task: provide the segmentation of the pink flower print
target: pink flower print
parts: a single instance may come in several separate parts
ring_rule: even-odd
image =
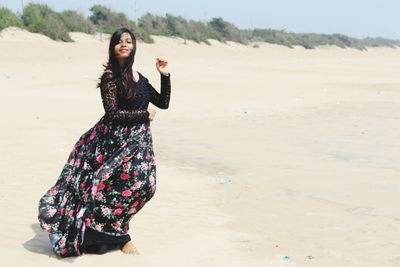
[[[82,145],[84,143],[84,139],[81,139],[78,144],[78,147]]]
[[[106,191],[110,191],[112,188],[113,187],[109,185],[106,189]]]
[[[140,203],[137,201],[135,201],[132,205],[131,207],[135,207]]]
[[[95,186],[94,185],[91,189],[92,194],[95,195],[97,192],[97,187]]]
[[[139,152],[136,156],[137,159],[143,159],[143,157],[142,153]]]
[[[64,255],[68,252],[67,248],[63,248],[61,251],[61,254]]]
[[[66,177],[66,181],[68,182],[72,179],[72,175],[71,177],[70,175]]]
[[[124,129],[126,133],[128,131],[128,127],[126,127]]]
[[[73,241],[73,245],[76,251],[79,251],[78,246],[78,240],[76,239]]]
[[[68,199],[68,195],[64,195],[63,199],[62,200],[61,206],[65,206],[66,203]]]
[[[43,224],[42,226],[45,231],[50,231],[51,229],[51,227],[47,224]]]
[[[97,190],[98,188],[98,192],[99,191],[103,190],[105,186],[104,183],[100,182],[98,185]]]
[[[127,224],[126,227],[125,225],[123,229],[126,231],[130,230],[129,229],[129,226]]]
[[[140,187],[140,184],[137,182],[136,181],[133,185],[134,188],[137,189]]]
[[[95,197],[97,201],[98,200],[101,200],[103,198],[103,194],[101,192],[97,192]]]
[[[118,203],[114,205],[116,206],[114,207],[119,207],[123,204],[120,203]]]
[[[60,212],[60,213],[62,216],[66,214],[65,213],[66,209],[64,208],[62,208]]]
[[[101,225],[96,225],[95,228],[96,230],[101,232],[103,228],[103,226]]]
[[[114,211],[114,215],[117,216],[121,214],[122,213],[122,209],[119,208]]]
[[[141,170],[143,171],[147,170],[147,164],[146,163],[142,163],[141,166]]]
[[[101,181],[104,181],[109,179],[109,174],[105,174],[104,176],[103,174]]]
[[[125,163],[124,165],[123,163],[123,168],[125,171],[129,170],[130,166],[129,164]]]
[[[155,180],[153,176],[150,176],[149,181],[151,185],[155,185]]]
[[[57,195],[58,191],[57,189],[53,189],[50,191],[50,195],[54,196]]]
[[[130,210],[128,212],[128,214],[135,214],[137,211],[135,207],[134,207],[130,208]]]
[[[120,177],[122,180],[126,180],[130,178],[129,174],[123,173],[121,173]]]
[[[66,239],[67,238],[63,237],[59,240],[59,245],[63,245],[65,243]]]
[[[91,224],[91,220],[88,218],[85,220],[86,226],[90,226]]]
[[[139,197],[139,193],[137,191],[134,195],[134,197],[137,197],[135,198]]]
[[[83,188],[85,187],[85,183],[81,182],[83,183],[80,183],[80,187]]]
[[[89,139],[92,140],[93,140],[96,135],[96,131],[93,131],[92,134],[91,134]]]
[[[72,210],[70,210],[69,213],[69,217],[72,218],[73,218],[74,211]]]
[[[110,213],[111,213],[109,208],[105,207],[101,207],[103,208],[101,209],[103,214],[106,216],[110,215]]]
[[[122,196],[126,197],[130,197],[132,194],[133,193],[129,190],[126,190],[122,192]]]
[[[51,208],[49,211],[49,215],[52,217],[56,214],[57,210],[58,209]]]
[[[126,156],[123,156],[122,161],[123,162],[125,162],[129,161],[130,158]]]
[[[148,160],[151,159],[151,155],[149,154],[147,154],[145,158]]]
[[[136,169],[133,174],[134,174],[134,177],[137,177],[139,173],[138,172]]]
[[[79,167],[81,163],[81,160],[79,158],[77,161],[77,167]]]
[[[123,143],[121,147],[123,148],[127,146],[127,143]]]
[[[97,158],[97,162],[100,163],[104,162],[103,161],[103,155],[99,155]]]
[[[108,131],[108,127],[106,125],[104,128],[103,134],[106,135]]]

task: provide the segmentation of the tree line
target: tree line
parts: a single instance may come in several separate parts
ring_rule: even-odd
[[[359,39],[340,34],[291,33],[284,30],[264,29],[239,29],[233,24],[218,17],[206,22],[191,20],[169,14],[159,16],[148,13],[139,18],[136,22],[129,20],[126,14],[114,11],[102,5],[93,5],[90,9],[91,15],[86,17],[76,11],[68,10],[61,12],[54,11],[48,5],[31,3],[24,7],[21,14],[16,14],[6,8],[0,8],[0,30],[12,26],[20,27],[32,32],[43,34],[54,40],[73,42],[68,32],[82,32],[91,34],[96,32],[111,33],[121,27],[126,27],[132,30],[137,38],[147,43],[153,43],[152,35],[174,36],[200,43],[209,44],[209,39],[215,39],[222,42],[232,41],[248,45],[252,43],[255,48],[254,42],[264,42],[286,46],[291,48],[295,46],[301,46],[307,49],[311,49],[323,45],[333,45],[344,48],[349,47],[364,50],[368,47],[400,47],[400,41],[382,38],[369,38]]]

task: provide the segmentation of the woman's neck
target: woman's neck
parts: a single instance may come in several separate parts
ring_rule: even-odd
[[[119,64],[122,70],[123,66],[124,67],[126,60],[127,59],[118,59]]]

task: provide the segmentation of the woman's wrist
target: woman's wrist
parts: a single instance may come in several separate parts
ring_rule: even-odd
[[[168,77],[170,76],[170,75],[169,71],[168,73],[164,73],[160,72],[160,75]]]

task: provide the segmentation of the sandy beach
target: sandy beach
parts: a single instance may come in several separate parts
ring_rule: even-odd
[[[229,42],[225,44],[210,40],[213,45],[198,44],[180,39],[154,36],[155,44],[138,43],[135,67],[159,90],[160,78],[155,66],[155,57],[167,57],[171,66],[172,92],[169,110],[159,110],[152,125],[157,167],[157,190],[155,196],[131,221],[130,234],[141,255],[129,256],[117,251],[100,256],[86,255],[75,258],[58,259],[53,255],[47,235],[41,230],[36,217],[39,198],[55,183],[76,140],[99,120],[104,113],[97,81],[108,55],[107,35],[95,37],[81,33],[71,33],[74,43],[55,42],[41,35],[9,27],[0,33],[0,113],[1,132],[0,205],[3,215],[0,221],[0,250],[3,257],[2,266],[113,266],[269,266],[273,267],[290,266],[334,267],[377,266],[400,267],[400,165],[400,49],[370,48],[366,51],[326,47],[310,50],[260,43],[258,48]]]

